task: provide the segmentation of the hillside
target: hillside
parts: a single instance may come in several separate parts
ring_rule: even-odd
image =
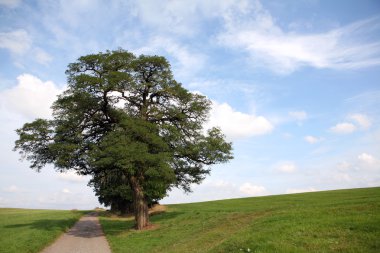
[[[169,205],[166,212],[151,216],[156,228],[149,231],[142,231],[138,232],[131,229],[133,222],[130,218],[112,218],[102,217],[101,222],[113,252],[290,252],[380,252],[380,188],[367,188],[361,189],[343,190],[260,197],[175,205]]]

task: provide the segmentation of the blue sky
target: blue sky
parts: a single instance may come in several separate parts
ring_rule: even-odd
[[[0,206],[36,208],[92,208],[99,205],[91,189],[87,185],[88,178],[78,176],[71,172],[61,175],[48,166],[39,174],[31,170],[27,161],[20,162],[18,154],[11,151],[17,137],[14,130],[37,117],[50,117],[50,105],[66,85],[65,72],[67,65],[83,55],[121,47],[137,54],[162,55],[169,59],[176,79],[188,89],[206,95],[213,103],[210,119],[206,126],[219,126],[233,143],[235,158],[230,163],[214,166],[211,174],[202,184],[193,187],[194,192],[187,195],[175,189],[161,203],[175,203],[335,189],[380,186],[380,2],[375,0],[348,1],[309,0],[291,1],[271,0],[267,1],[243,0],[142,1],[50,0],[31,1],[15,0],[0,0],[0,181]]]

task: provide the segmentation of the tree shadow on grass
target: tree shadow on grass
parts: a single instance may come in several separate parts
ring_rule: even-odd
[[[138,231],[136,230],[135,229],[135,223],[134,219],[117,219],[107,218],[101,220],[102,225],[104,230],[107,235],[115,236],[128,232]],[[150,220],[153,225],[153,226],[160,222],[169,220],[173,219],[182,214],[182,212],[178,212],[175,211],[171,212],[162,212],[152,215]],[[148,229],[144,231],[152,231]]]
[[[4,226],[4,228],[20,228],[35,229],[47,231],[67,231],[67,234],[72,236],[86,238],[90,238],[103,236],[103,232],[99,224],[92,220],[79,220],[77,223],[77,219],[73,218],[71,219],[43,219],[39,220],[29,223],[19,224],[15,224]]]
[[[43,219],[37,220],[33,222],[20,224],[13,224],[4,226],[4,228],[24,228],[22,227],[33,229],[44,230],[48,231],[65,230],[69,229],[72,225],[74,225],[77,220],[76,218],[72,218],[70,219]]]

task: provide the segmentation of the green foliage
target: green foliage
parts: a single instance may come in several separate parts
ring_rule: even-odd
[[[94,181],[105,176],[96,176],[101,173],[121,175],[126,178],[123,182],[111,181],[132,187],[131,181],[133,178],[133,191],[141,188],[146,202],[162,198],[171,187],[180,187],[186,191],[190,191],[190,184],[201,182],[210,170],[209,165],[226,162],[232,158],[231,143],[226,142],[220,130],[216,128],[210,129],[206,135],[202,130],[210,109],[211,103],[205,96],[191,93],[173,78],[169,64],[164,57],[142,55],[138,57],[122,49],[80,57],[77,62],[69,64],[66,74],[68,75],[68,88],[55,102],[52,108],[54,118],[50,120],[38,119],[31,123],[27,123],[17,131],[19,138],[14,146],[27,160],[31,161],[31,167],[38,171],[47,164],[53,164],[58,171],[73,169],[79,173],[93,176],[92,186]],[[107,191],[102,191],[97,187],[99,196],[104,199]]]
[[[301,253],[318,252],[352,252],[374,253],[380,252],[380,188],[369,188],[284,195],[225,200],[187,204],[169,205],[167,212],[152,216],[152,221],[157,225],[157,229],[140,232],[132,230],[133,221],[125,218],[101,218],[102,225],[113,252],[137,252],[179,252],[183,253],[198,252],[224,252],[228,253],[253,252],[271,253],[276,252],[297,252]]]
[[[95,192],[98,197],[99,202],[105,206],[110,206],[112,212],[119,212],[122,214],[133,211],[132,207],[132,203],[133,203],[131,190],[127,181],[124,174],[117,170],[113,170],[109,169],[109,170],[95,174],[89,183],[89,186],[93,187]]]
[[[55,157],[54,152],[51,147],[51,144],[54,137],[54,133],[53,124],[51,121],[43,119],[37,119],[31,123],[24,124],[23,128],[16,131],[19,136],[19,140],[16,141],[14,150],[19,150],[20,155],[28,160],[32,161],[31,168],[36,169],[38,172],[45,164],[53,162]]]
[[[155,124],[139,119],[129,119],[120,123],[119,127],[105,136],[97,147],[93,150],[92,154],[91,166],[97,170],[97,174],[104,172],[109,176],[113,175],[117,176],[110,185],[113,187],[129,185],[130,176],[142,175],[145,179],[141,182],[144,190],[144,193],[149,202],[156,201],[164,197],[169,186],[175,179],[175,174],[169,164],[170,159],[169,150],[166,144],[157,133],[158,130]],[[131,193],[128,198],[131,200]]]
[[[4,208],[0,210],[0,252],[12,253],[29,252],[27,253],[39,252],[58,237],[62,233],[69,229],[85,212],[81,211],[46,210],[16,209]]]

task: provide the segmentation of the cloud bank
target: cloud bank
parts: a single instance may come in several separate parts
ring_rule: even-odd
[[[56,84],[50,81],[43,81],[37,77],[29,74],[23,74],[17,77],[17,84],[11,88],[1,91],[0,92],[0,105],[3,110],[15,113],[30,119],[39,118],[50,118],[52,112],[50,108],[52,104],[56,99],[57,95],[61,93],[64,89],[59,88]]]
[[[233,140],[247,138],[254,136],[263,135],[270,133],[274,128],[274,127],[268,119],[263,116],[257,116],[253,114],[248,114],[237,111],[232,108],[229,104],[225,103],[220,103],[213,101],[211,113],[209,121],[207,124],[207,128],[215,126],[220,127],[228,139]]]

